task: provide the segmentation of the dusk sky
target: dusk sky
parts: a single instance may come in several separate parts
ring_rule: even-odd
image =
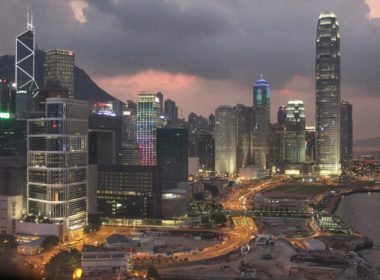
[[[352,102],[354,110],[354,139],[380,136],[380,0],[190,0],[35,0],[33,4],[38,48],[46,50],[58,48],[74,50],[76,54],[76,64],[89,73],[99,86],[123,101],[129,99],[136,100],[138,91],[145,90],[163,91],[165,98],[175,99],[184,117],[191,111],[208,116],[218,105],[252,104],[252,85],[262,72],[272,86],[272,122],[276,121],[277,108],[291,99],[304,100],[308,125],[314,125],[315,115],[314,69],[315,63],[315,40],[318,17],[321,11],[330,10],[334,11],[340,22],[342,65],[342,99]],[[0,54],[14,54],[15,36],[26,28],[26,0],[0,0]]]

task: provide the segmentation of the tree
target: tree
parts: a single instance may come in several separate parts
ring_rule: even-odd
[[[227,221],[227,219],[225,215],[221,213],[215,213],[211,215],[211,221],[212,219],[214,223],[220,225],[224,225]]]
[[[76,268],[80,267],[81,263],[81,254],[78,250],[74,249],[69,251],[61,251],[50,259],[49,263],[45,265],[46,277],[48,279],[68,279],[72,277],[73,273]]]
[[[49,249],[59,244],[59,238],[57,236],[53,235],[50,235],[46,237],[42,243],[41,246],[44,251]]]

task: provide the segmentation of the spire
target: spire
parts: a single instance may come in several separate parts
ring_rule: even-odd
[[[33,10],[31,6],[31,4],[32,3],[28,2],[27,9],[27,28],[28,30],[32,30],[34,29],[33,22]]]

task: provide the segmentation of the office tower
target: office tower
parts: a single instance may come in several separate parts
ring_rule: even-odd
[[[320,174],[324,175],[340,173],[340,104],[341,100],[340,85],[341,74],[340,65],[340,44],[339,25],[338,20],[334,13],[330,12],[325,12],[320,15],[318,23],[316,43],[316,125],[317,147],[317,164]]]
[[[284,163],[285,161],[285,153],[286,149],[285,148],[286,126],[283,124],[276,123],[278,124],[272,124],[270,125],[269,140],[269,157],[268,159],[269,163]]]
[[[164,190],[177,188],[177,183],[182,182],[188,182],[188,132],[186,129],[176,128],[161,128],[157,130],[157,163],[162,179],[162,189]]]
[[[64,240],[74,238],[80,234],[86,222],[87,210],[86,199],[88,155],[88,103],[74,99],[56,98],[47,98],[46,103],[46,118],[28,120],[27,189],[27,209],[29,214],[46,217],[50,222],[63,224],[64,234]]]
[[[199,159],[199,164],[200,168],[206,171],[214,171],[215,169],[215,140],[211,134],[204,134],[200,136],[200,137],[198,145]]]
[[[305,132],[306,126],[304,105],[303,101],[297,100],[290,100],[287,106],[286,129],[286,161],[289,163],[305,163],[305,153],[306,149],[305,144]]]
[[[287,111],[286,106],[282,105],[281,105],[278,110],[277,116],[277,120],[278,124],[284,125],[286,123],[286,119]]]
[[[168,98],[165,102],[165,117],[167,118],[168,124],[171,127],[177,126],[176,125],[178,118],[178,108],[173,100],[169,99]]]
[[[75,62],[74,64],[75,54],[73,51],[56,49],[55,50],[47,51],[45,57],[45,62],[44,66],[45,70],[44,76],[44,80],[45,86],[49,80],[50,81],[58,82],[61,87],[68,89],[69,97],[74,99],[74,70]]]
[[[215,116],[215,168],[217,173],[221,175],[225,175],[226,174],[230,176],[236,174],[236,159],[237,137],[237,120],[236,111],[233,107],[227,106],[220,106],[216,109]]]
[[[121,164],[124,165],[140,165],[141,163],[141,149],[140,149],[138,144],[136,143],[123,143],[121,151]]]
[[[141,164],[147,166],[156,165],[156,131],[160,126],[160,100],[156,93],[145,92],[141,92],[138,94],[137,115],[137,142],[141,148],[142,156]]]
[[[13,119],[15,118],[16,108],[16,91],[14,87],[10,84],[8,80],[0,78],[0,120],[3,119]]]
[[[239,104],[233,108],[236,110],[236,117],[237,145],[236,150],[237,168],[244,168],[250,165],[250,140],[251,120],[252,108],[243,105]]]
[[[268,146],[269,141],[268,140],[270,120],[270,86],[268,82],[262,78],[256,81],[253,87],[253,118],[254,122],[252,128],[252,134],[251,138],[252,144],[252,149],[251,153],[254,164],[262,170],[266,170],[267,166]]]
[[[114,116],[99,114],[92,113],[89,117],[88,129],[89,145],[89,164],[100,164],[104,165],[113,164],[120,164],[121,162],[122,131],[122,118],[118,116]]]
[[[137,104],[134,102],[128,99],[127,104],[127,108],[124,110],[122,120],[123,118],[123,142],[128,143],[133,143],[131,144],[137,143],[137,134],[136,136],[137,130],[136,132],[137,124]]]
[[[189,132],[190,134],[199,133],[203,133],[208,132],[208,120],[202,116],[197,114],[193,112],[191,112],[188,116],[188,126]]]
[[[342,165],[346,167],[350,160],[352,160],[353,154],[353,131],[352,108],[352,104],[346,101],[342,101],[341,104],[341,121],[340,132],[341,142],[340,146],[341,150],[341,157],[340,155]]]
[[[208,121],[208,125],[209,131],[212,135],[214,133],[215,127],[215,115],[211,113],[209,116]]]
[[[136,166],[114,165],[98,166],[98,186],[97,191],[98,209],[97,211],[101,217],[116,218],[135,218],[139,219],[154,218],[160,218],[161,200],[161,181],[157,166]]]
[[[20,34],[16,38],[15,65],[15,81],[17,93],[16,100],[17,107],[16,110],[18,117],[26,117],[32,102],[32,98],[37,95],[39,89],[35,79],[35,31],[33,23],[33,15],[28,9],[27,18],[27,30]]]
[[[158,97],[159,101],[159,106],[160,116],[163,116],[164,114],[164,98],[162,92],[157,92],[156,95]]]
[[[316,158],[316,136],[315,127],[306,127],[306,162],[310,163],[315,162]]]

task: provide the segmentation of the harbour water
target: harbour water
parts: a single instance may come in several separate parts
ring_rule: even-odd
[[[380,270],[380,192],[374,192],[372,193],[356,193],[348,195],[342,197],[341,201],[335,213],[338,216],[349,226],[355,231],[367,236],[373,240],[374,248],[369,250],[362,251],[361,254]]]

